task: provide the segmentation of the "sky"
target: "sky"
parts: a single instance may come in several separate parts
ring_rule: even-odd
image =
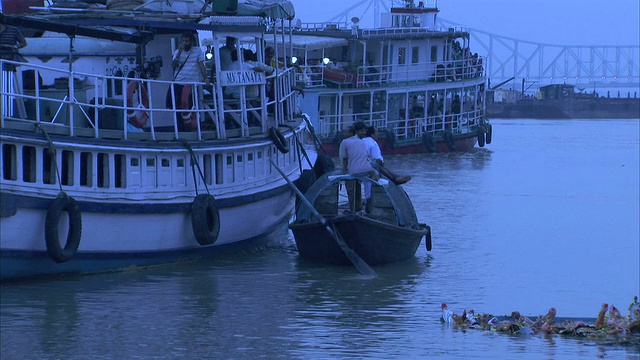
[[[439,18],[467,27],[514,39],[552,45],[577,46],[601,46],[640,45],[640,0],[438,0]],[[373,6],[365,13],[366,6],[374,1],[350,0],[292,0],[296,8],[296,17],[305,22],[320,22],[329,21],[354,5],[360,3],[365,4],[350,12],[348,18],[355,16],[361,17],[361,25],[373,25]],[[385,0],[388,8],[391,1]]]

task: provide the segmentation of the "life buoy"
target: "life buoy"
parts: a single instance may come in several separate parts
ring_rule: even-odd
[[[425,237],[425,246],[427,251],[431,251],[432,249],[432,241],[431,230],[430,226],[427,225],[426,228],[428,232],[427,233]]]
[[[47,212],[45,224],[45,239],[47,251],[49,255],[55,262],[60,263],[67,261],[73,258],[77,252],[81,237],[82,225],[81,214],[76,201],[65,193],[61,193],[57,198],[52,201]],[[64,247],[61,246],[59,239],[59,226],[61,217],[63,211],[67,211],[69,219],[67,237]]]
[[[141,128],[145,126],[149,118],[148,110],[149,108],[149,100],[146,88],[140,81],[130,81],[127,86],[127,107],[129,108],[127,111],[128,122],[136,127]],[[137,97],[138,101],[136,106],[133,101],[135,95]]]
[[[492,138],[492,125],[490,124],[486,124],[486,144],[491,144]]]
[[[332,158],[326,154],[318,154],[318,155],[314,164],[313,169],[315,173],[315,178],[320,178],[322,175],[335,169],[335,164]]]
[[[479,147],[484,147],[485,145],[485,136],[484,129],[481,127],[480,126],[477,130],[477,135],[478,143]]]
[[[434,153],[436,150],[435,143],[432,136],[429,132],[425,132],[422,136],[422,141],[425,147],[429,153]]]
[[[193,102],[191,98],[194,86],[190,84],[187,84],[182,87],[182,90],[180,96],[180,104],[179,108],[186,110],[192,110],[192,106]],[[184,124],[186,129],[192,130],[197,128],[197,115],[195,111],[184,111],[180,112],[181,118]]]
[[[209,245],[214,243],[218,239],[220,228],[220,219],[219,212],[215,204],[215,200],[213,196],[209,194],[201,194],[196,196],[191,206],[191,219],[194,235],[197,241],[201,245]]]
[[[288,153],[290,149],[289,144],[286,140],[286,139],[280,130],[274,127],[270,127],[268,131],[271,138],[274,144],[279,151],[284,154]]]
[[[451,151],[455,151],[455,140],[453,135],[451,132],[451,131],[446,130],[444,133],[444,140],[450,152]]]

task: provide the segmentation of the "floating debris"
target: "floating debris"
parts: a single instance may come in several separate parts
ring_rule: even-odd
[[[551,307],[545,315],[539,316],[535,319],[522,315],[517,310],[508,315],[499,318],[488,313],[482,313],[475,315],[475,310],[463,311],[462,315],[455,314],[444,302],[441,306],[442,314],[440,320],[445,323],[465,329],[472,329],[492,331],[503,333],[522,335],[547,334],[558,334],[584,338],[603,339],[615,338],[615,344],[627,344],[640,345],[640,304],[636,295],[629,307],[630,314],[626,316],[621,315],[620,311],[613,305],[603,304],[593,325],[577,319],[556,319],[556,308]]]

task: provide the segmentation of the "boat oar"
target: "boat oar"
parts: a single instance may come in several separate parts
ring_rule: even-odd
[[[315,209],[311,203],[291,181],[280,167],[270,158],[271,163],[292,188],[304,204],[308,207],[338,244],[345,254],[361,274],[371,277],[375,277],[376,275],[375,271],[353,250],[349,247],[336,231],[332,228],[324,217]]]

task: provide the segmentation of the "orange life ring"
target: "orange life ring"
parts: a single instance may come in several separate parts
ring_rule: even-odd
[[[146,88],[140,81],[131,81],[127,86],[127,107],[129,108],[127,111],[128,122],[138,128],[141,128],[145,126],[149,118],[148,110],[149,108],[149,100]],[[138,108],[134,108],[133,100],[136,92],[138,97]]]
[[[179,109],[191,110],[190,102],[194,86],[190,84],[187,84],[183,86],[181,93],[180,104]],[[197,128],[197,116],[196,112],[192,112],[183,111],[181,114],[181,118],[186,128],[192,130]]]

